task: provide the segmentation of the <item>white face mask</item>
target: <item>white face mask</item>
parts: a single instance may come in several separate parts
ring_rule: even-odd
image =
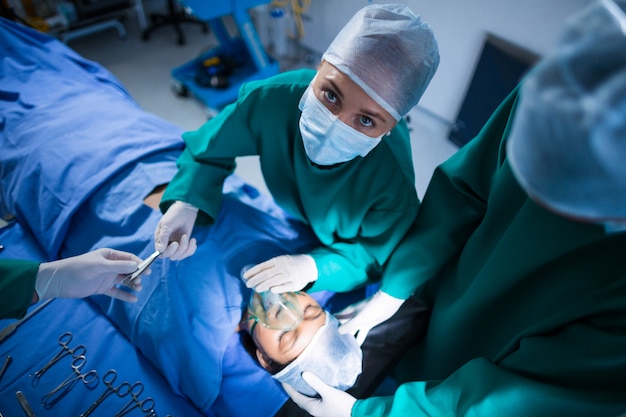
[[[358,156],[364,157],[379,144],[382,137],[373,138],[355,130],[341,121],[327,108],[321,103],[309,87],[305,92],[300,100],[299,107],[302,113],[299,123],[300,130],[307,155],[313,162],[319,165],[331,165],[349,161]]]

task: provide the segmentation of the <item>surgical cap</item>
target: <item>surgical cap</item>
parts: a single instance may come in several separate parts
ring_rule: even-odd
[[[326,61],[348,76],[382,107],[398,120],[417,104],[437,69],[439,61],[438,46],[429,25],[425,23],[406,6],[397,4],[369,5],[357,12],[338,34],[321,58]]]
[[[532,197],[559,213],[593,221],[626,218],[626,1],[601,0],[591,5],[569,21],[556,48],[533,69],[522,82],[519,101],[508,144],[508,157],[512,168],[520,184]]]
[[[340,334],[338,330],[339,324],[338,320],[327,311],[325,324],[320,327],[309,344],[296,359],[281,371],[272,376],[279,381],[288,384],[301,393],[312,397],[317,395],[316,391],[307,384],[301,376],[304,371],[311,371],[327,384],[341,390],[345,390],[353,386],[361,372],[362,362],[362,352],[354,337],[348,334]]]

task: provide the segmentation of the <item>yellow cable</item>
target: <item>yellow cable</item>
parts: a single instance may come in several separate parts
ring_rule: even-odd
[[[310,6],[311,0],[272,0],[271,7],[287,9],[290,5],[296,26],[297,32],[295,35],[290,33],[288,35],[295,39],[299,40],[303,38],[305,33],[303,24],[302,19],[302,13],[304,13],[308,10]]]

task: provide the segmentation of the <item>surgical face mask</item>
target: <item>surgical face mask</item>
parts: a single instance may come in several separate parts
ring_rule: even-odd
[[[253,320],[257,323],[267,328],[275,330],[288,331],[297,327],[303,320],[304,314],[295,294],[291,292],[276,294],[269,291],[258,293],[253,290],[248,307],[249,319]]]
[[[382,137],[373,138],[355,130],[341,121],[327,108],[321,103],[309,87],[305,92],[300,100],[299,107],[302,112],[299,124],[305,150],[310,160],[319,165],[331,165],[349,161],[358,156],[364,157],[379,144]]]

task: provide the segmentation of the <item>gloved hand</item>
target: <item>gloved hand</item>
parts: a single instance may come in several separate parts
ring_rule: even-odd
[[[141,259],[132,254],[111,249],[99,249],[82,255],[40,264],[36,279],[35,289],[40,300],[48,298],[81,298],[96,294],[104,294],[124,301],[137,302],[137,296],[114,286],[128,274],[136,270]],[[140,277],[133,281],[131,288],[137,291],[141,290],[141,281]]]
[[[162,217],[157,226],[155,233],[155,249],[162,253],[162,257],[174,260],[181,260],[194,254],[197,248],[197,246],[195,238],[190,238],[198,212],[198,208],[186,203],[179,201],[175,201],[168,209]]]
[[[302,373],[302,378],[316,391],[320,394],[321,398],[315,398],[309,397],[300,393],[287,384],[281,384],[287,393],[296,404],[314,417],[350,417],[353,405],[357,401],[353,396],[326,384],[311,372],[306,371]]]
[[[362,345],[370,330],[374,327],[388,319],[396,313],[405,300],[393,297],[379,290],[370,298],[354,304],[335,314],[335,316],[342,324],[338,329],[340,333],[354,335],[359,345]]]
[[[308,283],[317,280],[318,276],[318,271],[314,259],[309,255],[281,255],[259,264],[253,267],[244,273],[243,277],[246,281],[246,287],[253,288],[257,292],[261,292],[270,290],[275,293],[279,293],[302,290]]]

